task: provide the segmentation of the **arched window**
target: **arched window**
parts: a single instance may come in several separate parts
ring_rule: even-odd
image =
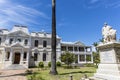
[[[9,43],[10,44],[14,43],[13,42],[13,38],[10,38]]]
[[[20,42],[21,42],[21,39],[18,38],[17,41]]]
[[[38,47],[38,40],[35,40],[34,46],[37,47]]]
[[[24,44],[27,45],[28,44],[28,40],[26,39],[25,38]]]
[[[43,61],[46,61],[46,53],[43,53]]]
[[[2,39],[0,37],[0,44],[1,46]]]
[[[38,54],[36,53],[34,53],[34,61],[37,61],[38,59]]]
[[[6,60],[9,60],[10,54],[10,52],[7,52],[6,55]]]
[[[27,52],[24,52],[23,60],[25,61],[27,57]]]

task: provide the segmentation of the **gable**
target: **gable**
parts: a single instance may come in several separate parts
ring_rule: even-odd
[[[78,41],[76,42],[75,43],[75,44],[83,46],[85,46],[85,44],[79,41]]]
[[[23,46],[18,42],[15,43],[10,46],[13,47],[25,47]]]
[[[30,35],[22,31],[14,31],[16,32],[11,32],[7,35],[16,36],[28,36]]]

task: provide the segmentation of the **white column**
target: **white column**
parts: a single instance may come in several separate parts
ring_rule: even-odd
[[[3,55],[3,59],[2,57],[3,61],[3,64],[2,69],[6,68],[5,67],[5,66],[6,54],[5,49],[2,51]]]
[[[91,61],[93,64],[93,55],[91,53]]]
[[[9,59],[11,62],[12,64],[13,58],[13,49],[11,48],[10,54],[10,58]]]
[[[68,46],[66,46],[66,51],[68,51]]]
[[[79,58],[80,58],[79,55],[78,53],[78,62],[78,64],[80,59]]]
[[[20,64],[22,64],[23,60],[23,56],[24,52],[23,51],[23,47],[21,53]]]
[[[92,47],[90,47],[90,52],[92,52]]]
[[[77,50],[79,53],[79,46],[77,46]]]
[[[75,51],[74,47],[75,48],[73,45],[73,54]]]
[[[84,52],[86,52],[86,48],[84,46]]]
[[[29,49],[27,52],[27,69],[29,66]]]
[[[29,51],[27,51],[27,61],[29,61]]]
[[[85,64],[86,62],[86,54],[84,55],[85,57]]]
[[[31,46],[31,40],[32,42],[31,37],[30,35],[28,42],[28,46]]]
[[[5,49],[1,52],[4,53],[3,61],[7,60],[6,59],[6,50]]]

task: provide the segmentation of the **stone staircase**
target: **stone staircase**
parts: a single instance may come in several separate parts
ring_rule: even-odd
[[[9,66],[4,69],[12,70],[15,70],[26,69],[24,66],[17,64],[13,64]]]
[[[94,77],[90,77],[89,80],[106,80],[108,79],[103,79]]]

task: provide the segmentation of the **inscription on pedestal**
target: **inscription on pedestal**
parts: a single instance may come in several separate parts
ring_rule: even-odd
[[[102,52],[101,55],[101,63],[114,63],[115,61],[113,58],[114,54],[113,56],[113,53],[108,51],[109,52]]]

